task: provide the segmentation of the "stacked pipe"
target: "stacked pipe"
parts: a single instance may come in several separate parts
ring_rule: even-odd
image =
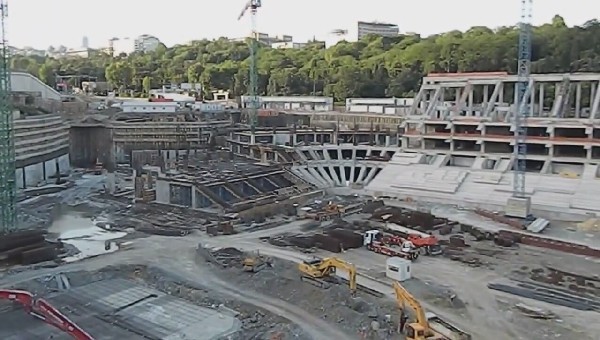
[[[321,249],[336,253],[340,253],[342,249],[341,244],[341,242],[335,238],[322,234],[317,234],[313,236],[316,246]]]
[[[0,261],[10,263],[18,263],[27,265],[55,259],[57,255],[56,245],[46,242],[43,231],[37,230],[27,230],[0,236]]]
[[[328,232],[329,236],[333,237],[341,242],[344,249],[351,249],[358,248],[362,247],[363,243],[363,235],[350,231],[338,228]]]

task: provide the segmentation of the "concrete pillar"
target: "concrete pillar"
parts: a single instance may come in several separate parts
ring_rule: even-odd
[[[575,105],[575,116],[576,118],[580,118],[581,110],[581,101],[582,89],[582,85],[579,81],[576,85]]]
[[[386,147],[390,146],[390,141],[391,139],[389,135],[387,136],[385,136],[385,145]]]
[[[468,116],[473,116],[473,114],[474,94],[471,86],[470,89],[468,96]]]
[[[116,191],[116,176],[114,172],[108,172],[106,175],[106,190],[109,194],[113,195]]]
[[[489,98],[489,87],[488,85],[484,85],[483,88],[483,106],[485,107],[488,102]]]
[[[532,87],[530,90],[530,97],[528,101],[530,107],[529,110],[529,116],[535,116],[535,105],[536,99],[535,101],[536,95],[536,83],[534,82],[532,82]]]
[[[539,114],[537,114],[541,117],[544,116],[544,103],[545,91],[545,87],[544,83],[540,83],[539,94]]]
[[[594,117],[594,101],[593,103],[596,93],[596,87],[597,87],[595,82],[593,82],[591,83],[590,102],[590,119],[596,119],[596,117]]]

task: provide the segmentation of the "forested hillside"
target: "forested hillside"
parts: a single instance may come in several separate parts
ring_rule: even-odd
[[[280,49],[262,48],[259,54],[260,93],[270,95],[326,95],[341,100],[347,97],[361,97],[410,96],[418,89],[421,77],[430,72],[504,71],[516,73],[518,30],[514,27],[497,28],[474,27],[463,33],[455,31],[423,38],[417,35],[403,35],[396,38],[369,37],[359,42],[341,42],[327,49],[312,47],[301,49]],[[15,56],[12,61],[13,69],[31,72],[50,85],[54,83],[56,75],[71,75],[84,74],[106,79],[121,90],[129,89],[140,93],[164,83],[179,82],[202,82],[206,89],[228,89],[235,95],[245,94],[248,76],[248,46],[241,42],[230,42],[225,38],[213,41],[202,40],[169,48],[162,47],[153,53],[122,55],[111,59],[108,55],[100,53],[90,58],[51,59]],[[556,16],[551,23],[533,29],[533,58],[532,73],[560,72],[600,72],[600,21],[592,20],[580,26],[568,28],[561,17]]]

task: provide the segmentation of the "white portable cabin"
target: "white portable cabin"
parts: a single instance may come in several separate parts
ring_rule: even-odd
[[[386,276],[391,279],[401,282],[408,280],[412,277],[411,270],[411,261],[398,257],[391,257],[386,260]]]

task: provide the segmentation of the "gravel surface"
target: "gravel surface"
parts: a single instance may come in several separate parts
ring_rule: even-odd
[[[349,288],[346,284],[332,285],[327,289],[322,289],[307,282],[301,281],[297,265],[290,262],[276,259],[272,268],[267,268],[257,273],[244,273],[239,266],[231,267],[214,271],[217,275],[235,285],[292,303],[302,309],[351,334],[355,334],[364,339],[398,339],[395,329],[399,315],[398,307],[393,301],[376,297],[360,291],[356,293],[356,297],[352,297]]]

